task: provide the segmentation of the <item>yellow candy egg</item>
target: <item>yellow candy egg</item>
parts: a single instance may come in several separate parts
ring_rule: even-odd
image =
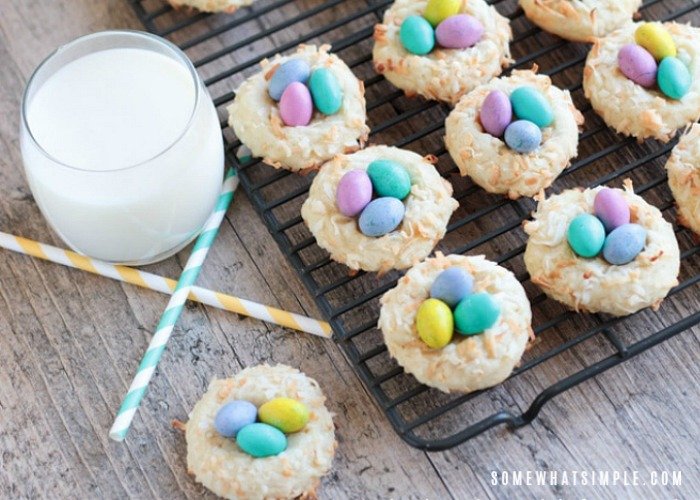
[[[292,433],[300,431],[309,422],[309,411],[305,404],[295,399],[283,397],[278,397],[267,402],[258,408],[258,416],[260,421],[269,425],[275,427],[285,433]]]
[[[453,336],[454,328],[454,320],[452,311],[447,304],[437,299],[431,298],[424,301],[419,308],[416,317],[416,327],[419,336],[424,343],[430,347],[435,349],[444,347],[450,342]]]
[[[662,24],[658,23],[644,23],[635,30],[635,41],[653,55],[656,60],[659,61],[666,57],[675,57],[677,53],[676,46],[670,34]]]
[[[434,27],[435,27],[444,20],[449,17],[459,13],[462,2],[462,0],[429,0],[425,10],[422,16]]]

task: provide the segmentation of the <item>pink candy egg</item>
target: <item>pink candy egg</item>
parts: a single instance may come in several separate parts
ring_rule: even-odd
[[[512,106],[509,98],[505,93],[498,90],[494,90],[489,93],[483,102],[479,116],[482,125],[486,132],[496,137],[501,137],[512,120]]]
[[[657,71],[658,67],[653,55],[641,46],[636,44],[627,44],[622,47],[618,54],[618,65],[621,71],[627,78],[644,87],[653,87],[656,83]]]
[[[313,104],[311,95],[307,87],[302,82],[292,82],[286,88],[282,94],[279,104],[279,110],[280,116],[285,125],[290,126],[303,126],[308,125],[311,120],[313,112]]]
[[[484,27],[478,19],[468,14],[459,14],[448,17],[438,25],[435,32],[436,40],[439,45],[446,48],[461,49],[470,47],[477,43],[482,37],[484,32]]]
[[[349,217],[353,217],[361,213],[364,208],[368,205],[372,198],[373,188],[370,177],[364,170],[352,170],[343,175],[337,187],[336,194],[336,204],[340,212],[344,215]]]
[[[618,227],[630,223],[630,208],[620,191],[608,188],[604,188],[597,193],[594,202],[594,213],[603,224],[608,233]]]

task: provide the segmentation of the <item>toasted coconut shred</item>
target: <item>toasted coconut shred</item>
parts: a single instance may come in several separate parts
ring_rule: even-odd
[[[396,286],[382,297],[379,325],[389,352],[403,368],[421,382],[446,392],[469,392],[493,386],[506,379],[520,360],[531,335],[531,308],[523,288],[511,272],[481,256],[443,255],[439,253],[433,258],[427,259],[409,270]],[[438,274],[447,268],[454,266],[463,268],[474,277],[474,291],[479,292],[488,291],[500,306],[501,314],[496,324],[481,334],[472,336],[463,336],[455,332],[453,341],[441,349],[432,349],[421,341],[414,325],[419,305],[430,296],[430,288]]]
[[[439,240],[444,237],[447,224],[453,211],[458,207],[458,202],[452,198],[452,185],[440,176],[432,163],[433,157],[424,158],[414,152],[386,146],[373,146],[349,155],[339,155],[323,166],[311,185],[308,198],[304,203],[301,210],[302,218],[316,238],[319,245],[330,253],[333,259],[353,269],[385,272],[391,269],[403,269],[411,266],[429,255]],[[366,170],[369,164],[376,159],[392,160],[402,165],[409,173],[412,183],[411,192],[404,201],[405,211],[403,222],[395,231],[380,237],[367,237],[359,230],[356,218],[345,216],[338,211],[336,203],[336,192],[338,184],[345,173],[357,169]]]
[[[540,286],[548,296],[565,304],[577,311],[600,312],[618,316],[628,315],[649,306],[657,308],[673,286],[677,285],[680,264],[679,249],[672,225],[665,220],[659,210],[634,193],[631,183],[627,181],[624,190],[619,190],[630,207],[631,221],[644,227],[647,232],[646,246],[633,262],[620,266],[608,264],[601,256],[589,259],[579,257],[570,249],[566,234],[570,223],[578,214],[593,213],[593,204],[596,194],[604,187],[582,190],[568,190],[540,202],[532,220],[525,223],[524,229],[529,236],[524,257],[526,266],[533,282]]]
[[[674,149],[666,165],[669,185],[672,191],[678,207],[680,222],[690,228],[696,233],[700,234],[700,124],[695,123],[684,136],[683,135]]]
[[[579,126],[583,124],[583,116],[574,106],[569,92],[555,87],[548,76],[527,71],[513,71],[511,76],[492,80],[487,84],[481,85],[463,97],[449,115],[445,123],[445,144],[463,176],[467,175],[488,192],[506,194],[513,199],[523,196],[533,196],[543,189],[549,187],[556,178],[577,154]],[[531,153],[523,154],[511,150],[502,139],[492,136],[483,129],[479,120],[480,109],[485,98],[492,90],[500,90],[508,95],[519,86],[531,86],[539,90],[549,102],[554,113],[554,121],[551,126],[544,128],[541,147]]]
[[[208,12],[212,13],[217,12],[223,12],[231,14],[235,12],[238,8],[251,5],[256,0],[169,0],[169,3],[176,8],[185,6],[195,8],[203,12]]]
[[[276,168],[283,168],[293,171],[314,169],[337,154],[358,149],[363,146],[369,133],[369,127],[365,124],[366,116],[364,87],[344,62],[335,55],[328,52],[330,45],[319,46],[301,45],[294,54],[287,56],[276,55],[274,59],[261,62],[262,70],[244,81],[237,90],[233,103],[228,107],[229,123],[238,137],[251,151],[254,156],[263,158],[264,162]],[[309,126],[289,127],[284,125],[279,114],[277,103],[270,98],[267,91],[269,80],[277,67],[289,59],[304,59],[312,68],[325,67],[332,71],[342,89],[344,101],[339,112],[327,117],[316,111]]]
[[[232,378],[212,381],[207,391],[192,410],[186,430],[188,472],[194,475],[197,481],[219,496],[230,499],[264,499],[313,497],[321,478],[331,468],[336,446],[332,416],[325,406],[325,399],[317,382],[295,369],[284,365],[261,365],[245,369]],[[290,397],[303,402],[311,412],[309,421],[302,431],[287,435],[288,448],[278,455],[264,458],[255,458],[241,451],[234,440],[220,436],[214,426],[214,419],[220,407],[227,402],[238,399],[250,401],[258,407],[275,397]]]
[[[677,57],[687,65],[692,78],[692,83],[689,92],[679,100],[670,99],[663,95],[660,90],[644,88],[626,77],[619,69],[617,59],[619,50],[628,43],[634,43],[634,31],[643,23],[632,23],[596,41],[588,56],[584,70],[583,83],[585,95],[591,102],[592,106],[608,125],[623,134],[633,136],[639,139],[654,138],[667,143],[678,130],[700,118],[700,30],[689,25],[674,23],[664,23],[664,27],[669,31],[676,45],[678,53]]]
[[[569,40],[583,42],[593,42],[596,37],[603,36],[628,23],[641,5],[642,0],[518,0],[529,20],[544,30]]]
[[[463,95],[477,86],[500,74],[503,68],[511,62],[509,43],[512,35],[508,20],[482,0],[471,0],[462,3],[460,13],[470,14],[478,19],[484,27],[484,34],[481,40],[468,49],[444,49],[437,47],[429,54],[423,56],[411,54],[404,49],[399,38],[400,26],[404,19],[412,15],[422,15],[427,5],[427,0],[396,0],[384,15],[383,22],[375,27],[373,57],[375,69],[386,77],[390,82],[410,95],[419,94],[427,98],[455,103]]]

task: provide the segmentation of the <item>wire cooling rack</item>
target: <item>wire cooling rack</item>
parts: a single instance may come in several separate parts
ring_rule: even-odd
[[[187,52],[204,79],[218,109],[229,161],[238,166],[242,185],[270,231],[332,325],[335,337],[371,394],[399,434],[409,444],[427,450],[447,449],[502,423],[515,428],[533,421],[547,400],[699,323],[700,313],[692,299],[700,279],[700,247],[686,229],[676,228],[682,256],[680,281],[657,313],[648,309],[624,318],[574,313],[546,297],[529,280],[522,261],[525,239],[521,226],[535,206],[530,199],[513,201],[487,193],[460,176],[443,145],[444,121],[450,107],[440,103],[408,98],[372,70],[371,56],[373,27],[391,2],[386,0],[260,0],[232,15],[210,15],[184,10],[174,10],[160,0],[129,0],[147,30],[170,39]],[[495,388],[465,395],[448,395],[420,384],[391,359],[376,327],[380,296],[394,286],[400,274],[349,273],[346,267],[331,261],[327,253],[318,247],[299,215],[312,178],[275,170],[255,160],[240,165],[235,154],[240,144],[226,124],[226,110],[240,81],[257,71],[261,59],[292,50],[299,43],[328,43],[365,83],[371,143],[395,145],[439,157],[438,170],[453,184],[460,206],[450,221],[447,234],[436,248],[444,253],[483,254],[512,270],[525,286],[533,308],[533,327],[537,338],[509,379]],[[560,87],[568,89],[586,120],[580,136],[579,155],[554,184],[550,193],[574,186],[620,185],[625,178],[633,179],[636,192],[661,209],[668,220],[675,221],[675,210],[662,165],[673,145],[649,140],[641,144],[613,133],[591,109],[582,92],[581,77],[588,46],[563,41],[532,26],[523,15],[515,0],[497,0],[489,2],[510,19],[514,34],[512,47],[515,68],[530,68],[535,64]],[[639,13],[646,20],[675,20],[700,25],[700,1],[647,0]]]

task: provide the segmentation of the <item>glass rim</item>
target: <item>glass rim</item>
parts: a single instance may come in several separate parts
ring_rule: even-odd
[[[61,45],[46,56],[34,70],[28,80],[23,93],[20,110],[22,126],[26,129],[27,135],[33,144],[41,154],[51,161],[63,167],[74,170],[96,174],[123,171],[137,168],[152,161],[171,150],[184,136],[190,129],[195,118],[201,99],[200,80],[195,68],[191,61],[181,49],[171,42],[163,38],[153,34],[137,30],[121,29],[117,30],[106,30],[81,36]],[[28,96],[30,90],[33,86],[37,77],[46,64],[61,53],[75,46],[91,40],[114,35],[130,36],[147,40],[161,45],[169,50],[179,62],[186,67],[194,85],[194,101],[190,115],[181,132],[163,149],[150,157],[132,164],[105,170],[93,170],[71,165],[57,158],[44,149],[32,132],[27,116]],[[102,50],[96,50],[90,53],[100,52]]]

